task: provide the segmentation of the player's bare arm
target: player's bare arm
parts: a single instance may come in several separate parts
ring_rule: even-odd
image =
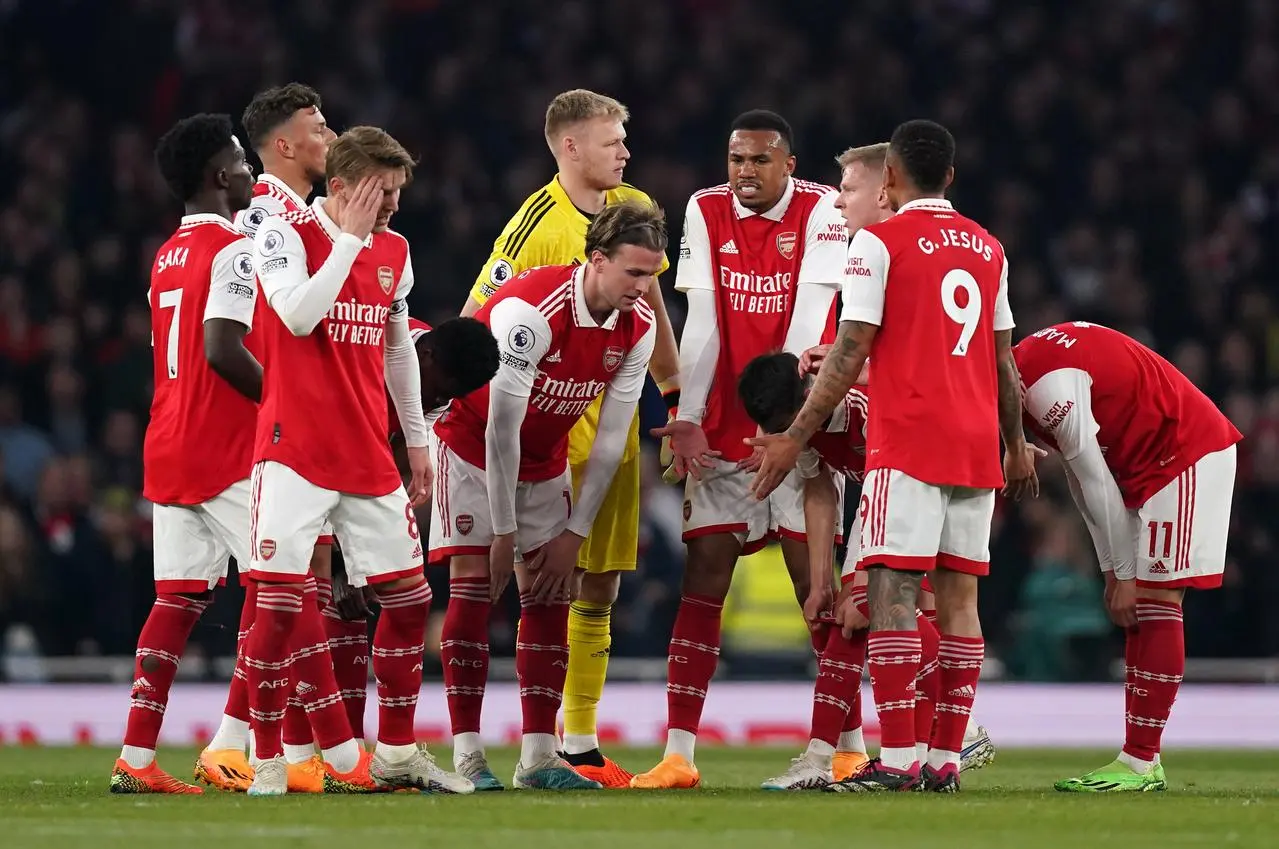
[[[995,332],[998,390],[998,411],[1000,431],[1006,448],[1005,463],[1005,485],[1004,494],[1017,500],[1028,493],[1033,497],[1038,497],[1038,481],[1035,469],[1035,458],[1046,453],[1027,442],[1022,429],[1022,394],[1020,377],[1011,349],[1011,329]]]
[[[255,403],[261,400],[263,374],[262,366],[246,348],[243,341],[249,329],[243,324],[230,319],[212,318],[205,321],[204,330],[205,355],[211,369],[230,384],[238,392]]]
[[[810,573],[810,592],[802,610],[810,628],[815,628],[822,617],[829,614],[833,606],[834,539],[838,520],[839,495],[830,470],[818,461],[819,465],[814,476],[804,478],[803,504]]]
[[[917,600],[923,574],[872,566],[868,571],[868,597],[871,614],[870,627],[872,631],[917,631]]]
[[[869,354],[879,326],[862,321],[849,320],[840,322],[836,338],[818,373],[815,384],[795,420],[785,433],[748,439],[747,444],[764,448],[764,456],[752,486],[752,495],[761,500],[769,495],[795,466],[799,453],[811,437],[831,415],[860,374]]]

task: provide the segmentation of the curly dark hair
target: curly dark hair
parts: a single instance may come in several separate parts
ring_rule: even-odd
[[[161,173],[172,192],[183,202],[189,201],[204,185],[206,168],[214,157],[233,143],[233,125],[229,115],[223,114],[200,113],[180,120],[159,139],[155,151],[155,159]]]
[[[916,119],[902,123],[894,130],[890,142],[890,151],[896,154],[909,178],[920,191],[930,194],[939,193],[946,188],[948,175],[954,163],[956,148],[955,140],[952,135],[944,126],[926,119]]]
[[[419,352],[429,351],[433,360],[441,371],[454,397],[462,397],[487,384],[498,371],[498,345],[487,325],[473,318],[459,317],[446,320],[420,336],[416,342]]]
[[[804,381],[799,372],[799,360],[793,353],[775,352],[757,356],[746,365],[738,379],[738,394],[749,417],[767,433],[777,433],[788,427],[804,403]]]
[[[257,151],[265,143],[270,133],[287,121],[300,109],[322,108],[321,97],[315,89],[301,83],[293,82],[282,86],[267,89],[256,94],[245,109],[241,119],[250,145]]]

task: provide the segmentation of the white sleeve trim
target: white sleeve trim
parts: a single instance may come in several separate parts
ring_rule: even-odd
[[[264,295],[268,303],[294,336],[308,336],[330,311],[364,243],[355,236],[344,232],[339,236],[326,260],[313,276],[308,275],[305,248],[301,238],[293,227],[276,216],[264,222],[254,240],[254,263]]]
[[[214,257],[211,270],[210,289],[203,318],[205,322],[214,319],[225,319],[237,322],[252,330],[257,287],[254,277],[253,254],[254,249],[252,241],[247,238],[241,238],[223,247]]]
[[[840,213],[834,204],[839,193],[832,191],[822,197],[814,207],[809,217],[805,238],[805,246],[797,280],[798,285],[815,284],[835,290],[840,287],[846,262],[848,239],[846,226]]]
[[[840,321],[860,321],[878,326],[882,325],[886,285],[890,264],[889,251],[881,239],[866,229],[861,229],[854,235],[849,245],[842,287],[843,308]]]
[[[708,228],[699,202],[695,196],[688,201],[685,214],[684,226],[676,272],[675,291],[688,292],[695,290],[714,290],[715,282],[712,273],[712,256]]]
[[[809,348],[818,345],[832,315],[832,307],[836,294],[836,289],[826,284],[800,282],[797,288],[794,306],[783,349],[786,352],[798,355]]]
[[[1059,369],[1046,373],[1025,391],[1023,404],[1028,414],[1049,434],[1064,459],[1068,461],[1074,459],[1090,440],[1094,443],[1099,427],[1091,412],[1091,377],[1081,369]]]
[[[705,414],[707,401],[716,370],[721,343],[717,320],[715,292],[708,289],[692,289],[687,292],[688,310],[679,349],[681,390],[678,420],[700,424]]]
[[[993,329],[997,332],[1011,330],[1016,327],[1008,297],[1009,266],[1007,258],[1004,254],[999,285],[996,298],[993,319]]]

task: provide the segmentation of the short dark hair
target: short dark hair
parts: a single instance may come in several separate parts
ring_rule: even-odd
[[[488,383],[498,371],[498,345],[489,328],[479,320],[467,317],[447,319],[417,339],[418,351],[429,350],[435,363],[446,377],[450,388],[460,397],[471,393]]]
[[[890,149],[899,158],[906,173],[917,189],[926,193],[936,193],[945,189],[948,173],[953,166],[956,148],[954,137],[944,126],[927,119],[915,119],[900,124],[893,132],[890,142]]]
[[[267,89],[256,94],[245,109],[241,119],[250,145],[256,150],[263,146],[272,132],[286,122],[300,109],[321,108],[321,98],[317,90],[300,83],[292,82],[285,85]]]
[[[730,128],[730,133],[734,131],[774,131],[778,133],[785,145],[788,153],[794,153],[794,135],[791,125],[779,114],[770,110],[758,109],[753,109],[738,115],[733,121]]]
[[[214,157],[233,143],[233,125],[229,115],[221,114],[200,113],[180,120],[159,139],[155,151],[155,160],[164,179],[172,192],[183,202],[189,201],[203,187],[207,166]]]
[[[627,200],[607,205],[588,225],[585,242],[585,255],[589,258],[597,249],[612,259],[621,246],[631,244],[650,250],[665,253],[668,241],[664,211],[654,203],[642,200]]]
[[[746,365],[738,380],[738,394],[749,418],[767,432],[778,432],[787,428],[804,403],[804,381],[799,372],[799,360],[793,353],[775,352],[757,356]]]

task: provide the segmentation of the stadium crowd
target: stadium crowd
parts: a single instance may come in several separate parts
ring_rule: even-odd
[[[373,123],[387,128],[422,161],[395,221],[415,246],[412,313],[433,322],[457,312],[507,215],[553,168],[541,135],[542,111],[553,93],[580,85],[613,94],[631,109],[628,178],[668,208],[674,231],[689,193],[722,177],[726,123],[738,111],[761,105],[780,110],[796,128],[800,177],[834,183],[833,156],[850,145],[882,141],[902,118],[928,115],[952,128],[960,145],[953,202],[1001,238],[1010,258],[1010,297],[1023,333],[1069,318],[1104,322],[1154,346],[1210,393],[1244,434],[1225,587],[1187,601],[1189,655],[1242,657],[1279,655],[1279,623],[1268,607],[1279,589],[1273,516],[1279,506],[1279,307],[1276,303],[1279,233],[1279,7],[1259,0],[1014,3],[997,0],[918,0],[859,3],[855,14],[822,2],[779,7],[739,0],[690,0],[661,4],[534,3],[448,4],[427,0],[264,2],[123,0],[122,4],[77,4],[77,27],[65,27],[65,2],[0,4],[0,151],[12,166],[0,194],[0,638],[27,624],[45,655],[129,654],[153,596],[148,505],[140,498],[141,444],[151,392],[146,273],[156,246],[180,216],[150,160],[155,137],[177,117],[204,109],[238,114],[255,89],[296,78],[320,89],[331,126]],[[1000,506],[982,605],[992,647],[1017,675],[1051,677],[1103,675],[1113,646],[1092,549],[1051,460],[1040,500]],[[661,484],[654,456],[647,469],[641,571],[624,582],[613,655],[662,656],[680,593],[679,495]],[[230,589],[193,638],[209,653],[232,653],[239,596]],[[666,288],[679,330],[679,299]]]

